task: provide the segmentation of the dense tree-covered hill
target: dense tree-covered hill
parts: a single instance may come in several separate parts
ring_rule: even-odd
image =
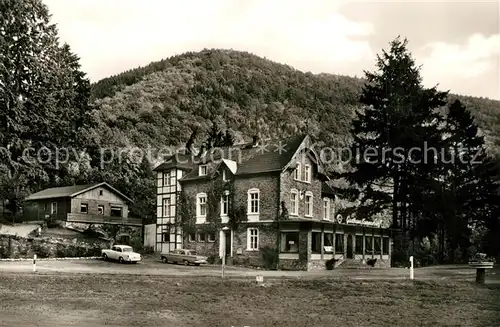
[[[115,146],[161,147],[167,145],[177,145],[186,141],[196,126],[206,131],[215,120],[221,128],[228,128],[234,131],[237,139],[247,138],[259,131],[265,137],[283,136],[306,130],[318,139],[330,145],[339,146],[349,141],[350,124],[355,110],[359,107],[358,100],[364,81],[358,78],[328,74],[305,73],[246,52],[227,50],[206,50],[196,53],[190,52],[141,67],[99,81],[92,86],[93,97],[99,108],[99,134],[104,143],[110,143]],[[455,95],[450,95],[450,101],[458,98],[471,110],[485,135],[490,149],[500,146],[500,102],[489,99]]]

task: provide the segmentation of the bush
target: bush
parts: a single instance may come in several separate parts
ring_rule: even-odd
[[[7,246],[4,245],[3,242],[0,242],[0,259],[7,258],[9,258],[10,254]]]
[[[142,253],[145,254],[154,254],[154,247],[152,246],[146,246],[144,247],[143,248]]]
[[[85,238],[89,238],[93,239],[98,238],[102,238],[103,236],[103,234],[93,229],[89,228],[86,228],[82,233],[82,234]]]
[[[101,248],[97,247],[87,248],[87,247],[72,245],[68,245],[58,244],[56,251],[56,256],[60,258],[69,257],[69,258],[80,257],[85,257],[100,256],[101,252]]]
[[[59,224],[55,215],[51,215],[48,217],[44,219],[46,220],[44,220],[47,227],[48,228],[54,228],[59,227]]]
[[[214,255],[209,255],[207,258],[207,262],[210,264],[214,264],[218,262],[217,260],[220,259]]]
[[[335,266],[335,263],[339,260],[337,259],[332,258],[332,259],[327,260],[325,266],[326,264],[326,269],[329,270],[333,270]]]
[[[129,240],[128,245],[129,245],[137,252],[143,252],[144,250],[144,246],[143,242],[142,237],[138,236],[133,236],[135,237],[130,237]]]
[[[34,243],[32,248],[34,253],[40,258],[49,258],[51,254],[51,252],[47,245],[43,243],[38,243],[36,244]]]
[[[262,255],[262,259],[264,263],[264,268],[267,269],[276,269],[277,263],[278,265],[279,255],[275,249],[268,246],[261,248],[260,251]]]
[[[20,255],[25,256],[28,254],[28,248],[24,246],[18,245],[18,251]]]

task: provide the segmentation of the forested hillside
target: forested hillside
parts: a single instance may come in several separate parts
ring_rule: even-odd
[[[363,79],[337,75],[305,73],[248,53],[229,50],[205,50],[201,52],[180,55],[101,80],[92,86],[92,95],[100,109],[99,135],[116,146],[134,145],[158,147],[168,145],[176,145],[187,140],[193,128],[197,126],[206,131],[214,120],[223,128],[229,128],[236,132],[236,138],[249,137],[259,131],[266,137],[281,136],[306,130],[319,140],[335,146],[347,144],[349,137],[349,129],[363,84]],[[491,149],[500,144],[500,102],[483,98],[454,95],[450,95],[450,101],[458,98],[472,111],[480,127],[487,137],[487,143]]]

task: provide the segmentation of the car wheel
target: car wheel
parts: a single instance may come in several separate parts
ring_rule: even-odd
[[[166,257],[162,257],[161,260],[163,263],[168,263],[168,259]]]
[[[102,257],[104,261],[107,261],[108,260],[108,256],[105,254],[103,254]]]
[[[124,259],[121,257],[119,257],[119,263],[123,264],[124,263],[125,263]]]
[[[186,267],[187,266],[189,265],[189,262],[186,260],[184,260],[183,263]]]

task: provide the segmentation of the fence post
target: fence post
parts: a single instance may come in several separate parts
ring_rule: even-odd
[[[36,272],[36,260],[37,256],[38,255],[34,254],[33,261],[33,272]]]
[[[414,278],[414,273],[413,258],[414,260],[413,256],[410,256],[410,279],[413,280]]]
[[[224,249],[222,259],[222,279],[224,279],[224,274],[225,272],[224,273],[225,265],[225,258],[226,256],[225,251],[225,247]]]

